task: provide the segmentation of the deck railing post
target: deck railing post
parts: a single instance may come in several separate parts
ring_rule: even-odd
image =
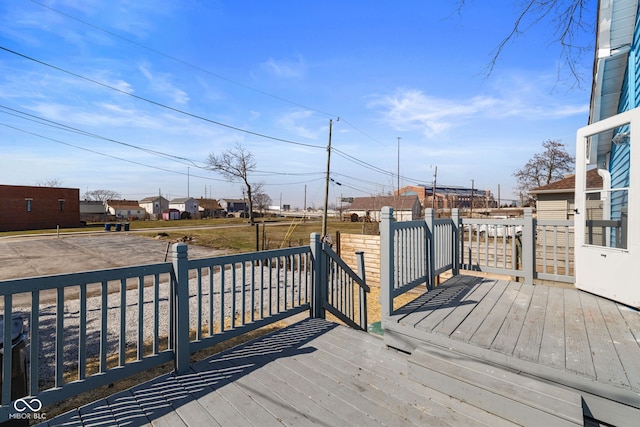
[[[365,289],[359,286],[359,303],[360,325],[363,330],[367,331],[367,299]],[[357,272],[359,277],[366,283],[366,279],[364,257],[364,251],[356,251],[357,263]]]
[[[431,290],[434,288],[435,278],[435,255],[434,251],[436,246],[434,240],[434,218],[435,212],[432,208],[428,208],[425,212],[426,233],[427,249],[427,270],[428,274],[427,281],[427,290]]]
[[[393,219],[393,208],[387,206],[382,208],[381,212],[380,235],[380,294],[381,314],[381,324],[384,329],[385,318],[391,315],[393,311],[393,297],[394,275],[394,242]]]
[[[173,323],[175,329],[174,336],[174,341],[175,370],[179,375],[189,371],[189,366],[190,352],[189,347],[190,343],[189,328],[190,323],[189,318],[189,290],[188,257],[188,246],[184,243],[177,243],[172,246],[173,265],[175,278],[174,295],[171,296],[174,300],[174,312],[169,314],[175,317]]]
[[[535,252],[536,248],[535,235],[535,221],[534,221],[532,208],[524,208],[524,223],[522,233],[522,268],[524,283],[528,285],[533,285],[534,274],[535,270]]]
[[[458,208],[454,208],[451,212],[451,217],[453,225],[452,230],[452,240],[453,238],[452,247],[452,274],[455,276],[459,274],[460,261],[459,257],[460,247],[460,234],[459,230],[460,224],[460,214]]]
[[[314,271],[312,287],[313,291],[312,293],[311,316],[313,318],[325,318],[325,312],[323,306],[323,299],[326,294],[326,290],[322,290],[328,286],[328,281],[325,257],[322,248],[323,244],[319,233],[311,233],[310,238],[310,245],[313,261],[313,265]]]

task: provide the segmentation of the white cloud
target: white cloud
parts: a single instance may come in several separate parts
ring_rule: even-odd
[[[463,119],[467,119],[496,106],[498,100],[494,98],[477,96],[466,100],[453,100],[429,96],[416,89],[400,89],[393,94],[378,98],[368,105],[372,108],[379,108],[382,112],[384,121],[400,131],[417,130],[421,129],[428,138],[449,128],[455,123]]]
[[[167,73],[152,73],[146,65],[140,65],[139,69],[143,75],[149,82],[152,90],[161,94],[170,97],[175,102],[182,105],[187,104],[190,99],[187,93],[181,89],[180,89],[171,83],[171,75]]]
[[[266,62],[262,63],[261,67],[271,74],[277,77],[290,79],[291,78],[302,78],[305,72],[306,67],[304,62],[301,57],[297,57],[295,61],[283,60],[277,60],[273,58],[269,58]]]
[[[450,99],[428,95],[417,89],[398,89],[393,94],[375,97],[368,107],[380,111],[383,121],[399,131],[421,131],[428,139],[445,131],[453,126],[460,126],[471,120],[497,120],[518,118],[524,120],[553,120],[588,113],[590,107],[586,104],[563,104],[559,105],[539,92],[537,95],[530,93],[530,89],[521,87],[507,89],[503,85],[503,91],[490,95],[479,95],[464,99]]]
[[[276,122],[279,126],[298,136],[311,139],[317,139],[320,131],[310,129],[308,125],[305,124],[305,121],[313,116],[313,112],[308,110],[304,111],[296,111],[285,114],[278,118]]]

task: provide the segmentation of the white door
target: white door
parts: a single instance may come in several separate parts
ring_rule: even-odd
[[[635,307],[640,308],[640,188],[640,109],[634,109],[580,129],[577,134],[576,169],[575,262],[576,287],[583,290]]]

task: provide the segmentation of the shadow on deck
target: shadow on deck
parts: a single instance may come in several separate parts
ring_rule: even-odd
[[[409,358],[409,374],[426,385],[523,424],[542,425],[547,415],[552,420],[580,424],[577,412],[582,411],[586,417],[619,426],[637,425],[640,415],[640,315],[637,311],[603,298],[577,290],[466,276],[455,276],[433,290],[422,295],[384,320],[385,344],[411,354]]]
[[[183,426],[222,425],[244,426],[369,425],[418,426],[428,425],[473,426],[513,426],[509,422],[409,379],[407,375],[407,354],[388,349],[379,337],[319,319],[308,319],[278,331],[193,364],[189,373],[184,375],[166,374],[153,380],[48,421],[48,426],[125,425]]]

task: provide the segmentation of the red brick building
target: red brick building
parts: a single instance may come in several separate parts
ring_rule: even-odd
[[[20,186],[0,185],[0,231],[11,231],[37,229],[47,229],[59,227],[78,227],[80,223],[79,189],[51,187],[29,186]]]

